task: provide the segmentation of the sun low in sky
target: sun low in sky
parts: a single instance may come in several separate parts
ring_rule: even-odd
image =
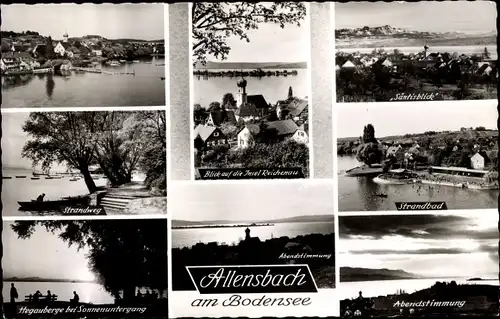
[[[43,226],[36,226],[35,231],[31,237],[27,239],[20,239],[11,227],[12,222],[4,222],[3,226],[2,241],[4,249],[3,263],[3,274],[5,278],[15,277],[19,278],[38,277],[41,279],[50,279],[75,281],[94,281],[95,277],[88,267],[88,262],[85,256],[88,252],[86,248],[78,251],[76,246],[67,247],[69,246],[59,238],[57,234],[48,233]]]

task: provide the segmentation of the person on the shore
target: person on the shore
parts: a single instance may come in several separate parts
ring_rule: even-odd
[[[71,299],[70,300],[71,303],[78,304],[79,302],[79,296],[76,292],[75,290],[73,293],[74,297]]]
[[[52,300],[52,295],[50,291],[51,290],[47,290],[47,294],[45,299],[47,302],[51,302]]]
[[[45,194],[46,193],[43,193],[37,197],[37,201],[41,202],[42,201],[44,200]]]
[[[40,301],[40,297],[43,295],[41,293],[38,289],[35,294],[33,296],[33,300],[34,302],[38,302]]]
[[[11,283],[10,294],[10,303],[15,303],[17,298],[18,298],[18,293],[16,288],[14,284],[15,283]]]

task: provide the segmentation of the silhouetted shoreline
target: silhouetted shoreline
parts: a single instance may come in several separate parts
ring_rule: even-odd
[[[335,237],[333,233],[327,234],[312,234],[302,235],[292,238],[286,237],[274,238],[262,241],[257,237],[251,237],[248,230],[247,237],[235,245],[221,245],[216,242],[204,243],[199,243],[191,247],[172,248],[172,268],[173,278],[172,284],[173,290],[196,290],[185,266],[243,265],[269,265],[292,264],[308,264],[318,288],[330,288],[335,287],[335,270],[334,247]],[[330,254],[333,258],[309,258],[295,259],[279,258],[282,253],[289,255],[304,253],[319,255],[326,255]]]

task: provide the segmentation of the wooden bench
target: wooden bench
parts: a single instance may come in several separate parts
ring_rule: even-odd
[[[47,299],[47,295],[41,295],[39,298],[38,302],[52,302],[57,301],[58,296],[53,294],[50,296],[50,300]],[[25,296],[25,302],[34,302],[34,299],[33,301],[34,296],[30,294],[30,295]]]

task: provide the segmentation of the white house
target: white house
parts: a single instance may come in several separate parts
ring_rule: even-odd
[[[344,69],[354,69],[355,67],[355,66],[352,62],[348,60],[349,61],[347,61],[343,64],[341,68]]]
[[[96,56],[102,56],[102,50],[98,49],[92,49],[92,54]]]
[[[66,51],[69,47],[69,44],[66,42],[58,42],[56,46],[54,48],[54,52],[57,54],[61,56],[64,56],[66,52]]]
[[[485,165],[485,160],[483,156],[478,153],[477,153],[471,157],[471,166],[473,169],[477,169],[481,170],[484,169]]]
[[[269,138],[278,141],[287,140],[291,139],[299,143],[308,144],[307,124],[298,127],[296,123],[290,119],[288,120],[265,122],[265,130],[269,131],[274,136]],[[257,124],[247,124],[238,134],[238,148],[245,148],[253,146],[255,143],[255,136],[261,132],[261,126]]]

